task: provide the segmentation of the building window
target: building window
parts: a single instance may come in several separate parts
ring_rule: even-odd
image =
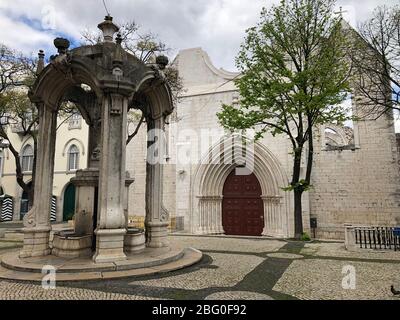
[[[69,121],[69,130],[76,129],[81,129],[81,122],[82,118],[80,114],[78,113],[74,113],[71,117]]]
[[[352,128],[345,126],[342,127],[331,125],[325,127],[325,145],[327,150],[344,149],[350,149],[354,148],[354,133]]]
[[[31,145],[26,145],[23,150],[22,153],[22,171],[25,172],[32,172],[33,168],[34,152],[34,151]]]
[[[322,140],[322,150],[329,151],[355,150],[359,148],[358,129],[357,123],[353,121],[354,115],[354,111],[353,98],[351,93],[347,91],[346,97],[342,103],[336,107],[340,108],[342,112],[344,112],[349,119],[343,123],[333,123],[322,126],[323,131],[322,132],[324,138]]]
[[[5,114],[1,117],[0,118],[0,124],[3,125],[7,125],[9,122],[9,115]]]
[[[70,171],[77,170],[79,165],[79,150],[77,146],[75,145],[71,145],[68,152],[68,170]]]

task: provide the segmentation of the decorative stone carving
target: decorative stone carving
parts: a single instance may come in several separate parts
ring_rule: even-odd
[[[97,146],[97,147],[93,149],[91,156],[91,160],[94,161],[100,161],[100,159],[101,151],[99,146]]]
[[[161,210],[161,215],[160,220],[163,222],[168,222],[169,220],[169,213],[168,211],[164,206],[163,204]]]
[[[96,263],[111,262],[127,259],[124,250],[124,241],[127,225],[127,205],[126,184],[132,183],[133,179],[126,179],[125,172],[126,128],[128,106],[140,106],[148,119],[156,119],[158,129],[162,127],[164,118],[173,112],[171,92],[162,75],[168,61],[164,58],[157,58],[157,71],[121,48],[121,37],[117,37],[117,43],[113,42],[114,33],[119,29],[112,21],[112,17],[108,16],[99,26],[103,33],[104,41],[92,46],[83,46],[69,50],[69,41],[61,38],[54,40],[59,54],[52,57],[49,65],[44,66],[44,58],[41,53],[38,71],[38,78],[29,94],[30,100],[38,105],[40,126],[39,126],[35,189],[35,205],[24,218],[24,244],[20,257],[43,256],[50,254],[49,237],[51,228],[50,221],[50,200],[52,195],[57,112],[60,101],[71,101],[75,103],[89,126],[88,171],[79,173],[75,181],[78,186],[76,231],[74,235],[82,238],[56,236],[58,254],[81,254],[79,250],[88,250],[89,237],[96,233],[96,252],[93,258]],[[150,169],[151,183],[148,189],[149,215],[148,224],[149,245],[153,247],[166,246],[168,215],[161,203],[162,195],[162,166],[156,165]],[[97,227],[94,231],[90,222],[97,207]],[[97,174],[95,181],[88,182],[93,171]]]
[[[237,166],[237,163],[225,164],[210,164],[209,159],[219,159],[223,158],[225,154],[232,154],[232,148],[241,148],[240,140],[236,140],[233,144],[229,141],[221,140],[221,142],[212,147],[208,154],[205,155],[201,165],[199,165],[194,175],[191,215],[192,232],[199,234],[212,234],[223,233],[222,222],[222,201],[223,187],[227,177]],[[253,151],[248,153],[244,159],[240,159],[239,164],[244,160],[246,164],[251,162],[254,166],[252,172],[256,175],[260,183],[263,194],[262,198],[264,202],[264,221],[265,225],[263,233],[265,235],[281,237],[289,237],[291,224],[290,195],[280,188],[288,184],[288,179],[285,175],[278,160],[273,155],[269,150],[259,143],[255,143]]]
[[[222,224],[222,204],[223,196],[200,196],[199,199],[199,227],[196,233],[203,234],[223,234],[224,230]]]

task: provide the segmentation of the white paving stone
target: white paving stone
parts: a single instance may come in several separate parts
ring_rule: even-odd
[[[206,251],[209,250],[217,251],[240,252],[254,253],[271,252],[277,251],[287,243],[283,241],[258,238],[251,239],[226,237],[210,237],[178,236],[170,237],[170,243],[179,243],[183,246],[190,247],[194,247],[200,250]]]
[[[341,300],[363,300],[398,299],[391,294],[390,290],[390,286],[400,287],[400,264],[361,262],[352,262],[332,260],[297,260],[292,263],[274,287],[273,289],[280,292],[294,296],[300,299]],[[343,289],[342,284],[343,279],[347,274],[342,273],[344,266],[354,266],[356,273],[356,286],[354,290],[349,290]]]
[[[213,262],[209,268],[204,268],[191,272],[165,278],[131,282],[132,285],[137,285],[158,287],[184,289],[197,290],[214,287],[230,287],[235,285],[242,280],[249,273],[263,261],[264,259],[255,256],[231,254],[225,254],[213,253],[209,255],[213,258]]]

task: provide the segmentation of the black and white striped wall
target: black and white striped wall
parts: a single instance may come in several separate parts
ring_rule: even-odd
[[[7,197],[2,201],[0,217],[0,221],[12,221],[13,219],[13,198],[9,197]]]
[[[51,207],[51,222],[55,222],[57,219],[57,198],[56,196],[52,196]]]

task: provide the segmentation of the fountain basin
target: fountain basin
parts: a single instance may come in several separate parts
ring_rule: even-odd
[[[92,248],[92,235],[78,235],[73,232],[60,232],[55,234],[54,234],[52,254],[58,257],[66,258],[70,258],[89,257],[93,255]]]
[[[124,251],[127,253],[139,253],[143,251],[146,247],[145,242],[145,234],[143,229],[133,228],[128,228],[124,240]]]

